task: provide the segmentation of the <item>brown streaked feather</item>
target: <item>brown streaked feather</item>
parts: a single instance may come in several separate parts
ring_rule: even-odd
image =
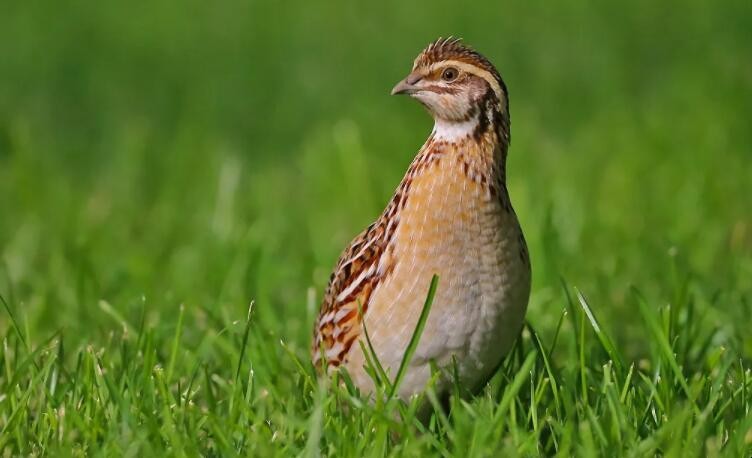
[[[378,280],[376,271],[384,246],[382,239],[385,230],[376,222],[356,237],[341,255],[328,284],[315,329],[312,352],[314,365],[321,366],[322,351],[327,365],[339,366],[352,343],[359,336],[360,320],[359,307],[365,312],[370,294]],[[339,297],[345,292],[345,297]],[[357,279],[358,285],[353,284]]]

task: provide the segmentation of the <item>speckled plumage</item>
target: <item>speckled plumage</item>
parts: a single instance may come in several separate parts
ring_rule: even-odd
[[[358,340],[364,338],[363,325],[367,328],[375,353],[390,376],[394,378],[418,319],[433,274],[440,275],[438,289],[423,334],[399,392],[404,399],[422,390],[430,377],[430,363],[444,369],[456,358],[459,377],[470,390],[483,385],[511,346],[522,325],[530,291],[531,269],[524,238],[507,193],[505,164],[509,138],[508,96],[504,82],[489,61],[457,40],[436,40],[416,58],[411,74],[394,89],[396,93],[408,93],[427,107],[437,122],[381,216],[351,243],[341,256],[331,277],[314,330],[312,357],[315,365],[328,369],[345,366],[357,386],[369,393],[374,384],[364,369],[365,360]],[[438,390],[446,388],[446,378],[439,380]]]

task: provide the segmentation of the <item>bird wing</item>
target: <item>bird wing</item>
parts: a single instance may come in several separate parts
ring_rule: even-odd
[[[378,284],[394,270],[395,262],[392,253],[394,246],[391,242],[396,232],[399,220],[399,212],[405,205],[412,178],[423,163],[421,154],[414,160],[392,198],[382,214],[377,220],[357,236],[343,252],[330,278],[314,330],[312,358],[315,367],[339,366],[344,362],[352,345],[361,334],[362,320],[369,307],[369,301]]]
[[[379,280],[380,275],[379,263],[386,246],[384,225],[377,221],[356,237],[341,255],[328,284],[314,332],[312,355],[314,366],[320,367],[337,366],[343,363],[348,352],[361,333],[362,314],[366,313],[371,295]]]

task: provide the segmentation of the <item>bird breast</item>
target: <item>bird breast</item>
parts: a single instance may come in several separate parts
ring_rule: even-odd
[[[455,356],[462,382],[471,386],[484,381],[509,349],[521,327],[530,289],[530,269],[520,227],[508,199],[502,177],[496,175],[493,151],[484,159],[476,149],[434,148],[433,153],[417,159],[406,178],[409,182],[403,207],[392,216],[395,232],[379,264],[379,270],[388,273],[374,290],[364,322],[380,362],[394,376],[416,325],[433,275],[439,275],[437,292],[419,344],[399,393],[405,398],[422,389],[430,376],[430,362],[434,361],[439,367],[446,367]],[[347,367],[360,386],[370,386],[368,376],[361,369],[364,362],[360,346],[353,346]]]

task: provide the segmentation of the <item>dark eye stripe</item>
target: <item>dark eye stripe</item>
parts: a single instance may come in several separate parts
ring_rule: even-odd
[[[432,85],[424,88],[424,90],[442,94],[458,94],[460,91],[457,87],[449,87],[438,85]]]

